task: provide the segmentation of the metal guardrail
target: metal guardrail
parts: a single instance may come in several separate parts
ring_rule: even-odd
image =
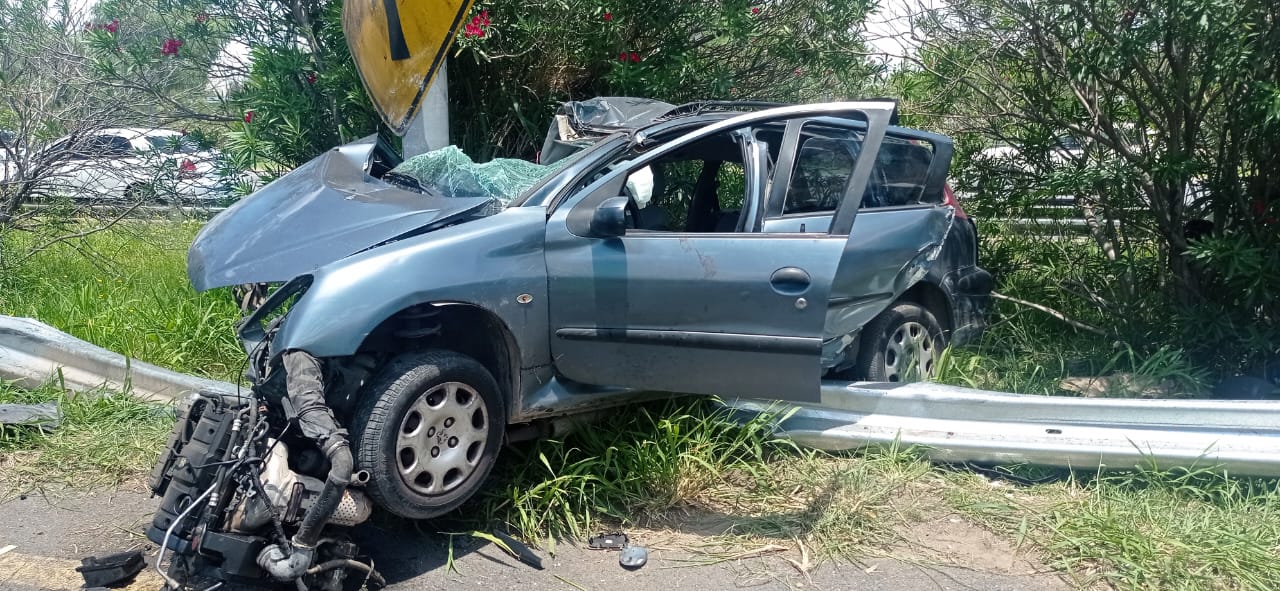
[[[935,461],[999,464],[1024,463],[1093,470],[1099,467],[1123,469],[1152,464],[1161,468],[1217,466],[1237,475],[1280,477],[1280,402],[1254,401],[1099,399],[1018,395],[931,384],[890,384],[823,382],[819,404],[801,405],[778,425],[780,433],[803,445],[832,451],[879,445],[920,446]],[[32,319],[0,316],[0,377],[34,389],[55,378],[72,391],[117,390],[156,400],[172,400],[192,392],[235,397],[237,385],[177,373],[94,346]],[[791,406],[774,402],[739,399],[726,404],[743,413],[775,412]]]
[[[1237,475],[1280,477],[1280,402],[1256,401],[1101,399],[1018,395],[931,384],[887,384],[823,382],[820,404],[802,406],[778,425],[779,432],[802,445],[828,450],[842,450],[881,445],[920,446],[931,460],[943,462],[971,462],[981,464],[1031,464],[1080,469],[1131,469],[1138,466],[1175,467],[1215,467]],[[728,401],[730,408],[751,413],[780,410],[779,403],[749,400]]]
[[[233,396],[237,394],[236,385],[187,375],[136,360],[85,342],[32,319],[0,316],[0,378],[27,388],[37,388],[55,379],[68,390],[80,392],[106,389],[131,393],[142,398],[160,401],[176,400],[188,393],[199,392],[215,395]]]

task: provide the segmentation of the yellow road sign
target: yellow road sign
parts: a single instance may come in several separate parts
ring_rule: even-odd
[[[383,120],[397,135],[404,135],[427,90],[444,61],[455,37],[474,0],[345,0],[343,8],[343,29],[352,55],[367,92]]]

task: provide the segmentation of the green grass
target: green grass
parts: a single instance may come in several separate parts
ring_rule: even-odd
[[[63,244],[57,244],[0,273],[0,314],[32,317],[89,342],[146,361],[177,370],[219,379],[235,379],[243,355],[234,336],[234,324],[239,317],[237,308],[224,290],[196,294],[186,277],[186,250],[199,228],[198,223],[140,222],[123,223],[112,229]],[[36,240],[28,234],[8,233],[4,246],[8,252],[22,252]]]
[[[1103,331],[1105,336],[1077,328],[1043,311],[1004,300],[996,301],[988,330],[979,341],[964,349],[952,351],[940,366],[939,382],[985,389],[1032,394],[1062,394],[1063,378],[1123,375],[1134,379],[1126,382],[1129,388],[1114,388],[1104,395],[1136,397],[1148,389],[1174,396],[1194,397],[1204,393],[1213,380],[1210,372],[1200,365],[1177,328],[1180,320],[1159,293],[1128,294],[1122,286],[1133,282],[1135,290],[1152,290],[1155,278],[1141,275],[1159,267],[1156,252],[1134,247],[1147,258],[1141,261],[1109,263],[1101,248],[1083,235],[1047,236],[1012,230],[995,220],[980,218],[980,264],[995,276],[997,293],[1054,309],[1072,319]]]
[[[638,406],[611,418],[608,429],[585,427],[558,439],[546,439],[508,449],[495,478],[501,485],[491,488],[482,503],[485,518],[503,522],[524,534],[580,537],[602,519],[625,524],[646,523],[682,504],[701,497],[730,473],[759,477],[771,458],[792,446],[775,438],[763,417],[742,427],[731,421],[726,413],[700,401],[684,400]]]
[[[1001,487],[996,495],[986,478],[954,473],[944,493],[950,503],[967,516],[1042,552],[1050,564],[1066,572],[1083,588],[1101,583],[1120,589],[1165,589],[1206,590],[1229,589],[1272,590],[1280,587],[1280,484],[1273,480],[1233,479],[1207,470],[1144,470],[1131,473],[1068,476],[1061,482],[1022,488]]]
[[[892,528],[903,516],[891,506],[902,497],[903,490],[930,470],[916,455],[894,451],[842,456],[801,450],[788,441],[776,439],[772,427],[778,416],[764,414],[741,424],[724,408],[707,400],[683,399],[622,410],[610,417],[608,428],[586,427],[565,437],[508,448],[485,494],[459,513],[480,519],[472,528],[498,522],[528,538],[581,538],[599,528],[613,526],[686,527],[693,523],[703,532],[727,540],[772,540],[790,543],[799,539],[829,556],[844,555],[886,541]]]
[[[79,489],[88,489],[139,481],[149,470],[163,447],[174,421],[172,407],[143,402],[131,396],[102,392],[66,394],[54,382],[36,391],[20,390],[0,381],[0,403],[22,404],[56,402],[60,410],[61,422],[55,429],[47,430],[26,426],[0,426],[0,499],[38,487],[53,484]]]

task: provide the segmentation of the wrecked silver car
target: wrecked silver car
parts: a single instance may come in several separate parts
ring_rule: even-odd
[[[680,107],[636,99],[599,99],[562,108],[537,165],[504,164],[493,170],[403,162],[385,143],[373,138],[332,150],[225,211],[203,230],[190,250],[189,276],[199,290],[246,283],[284,283],[241,326],[252,387],[242,400],[200,398],[186,410],[153,477],[153,489],[164,498],[149,536],[173,557],[172,577],[253,583],[282,581],[319,589],[339,589],[348,575],[364,579],[371,570],[342,532],[366,519],[374,507],[408,519],[430,518],[454,510],[481,487],[505,441],[551,432],[559,419],[675,393],[816,402],[823,378],[898,381],[932,373],[943,347],[981,334],[992,278],[976,264],[976,230],[945,185],[953,146],[944,136],[893,126],[895,103],[876,101],[787,106],[704,102]],[[495,186],[520,192],[494,195]]]

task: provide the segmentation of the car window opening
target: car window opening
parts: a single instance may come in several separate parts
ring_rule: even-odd
[[[737,231],[747,189],[746,175],[741,146],[732,134],[724,133],[695,142],[631,173],[627,180],[625,191],[630,199],[628,210],[633,230],[647,232],[721,233]]]

